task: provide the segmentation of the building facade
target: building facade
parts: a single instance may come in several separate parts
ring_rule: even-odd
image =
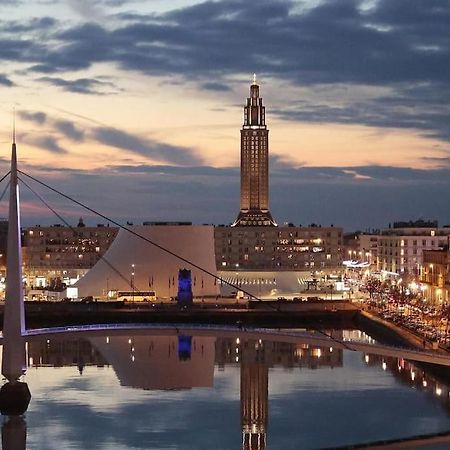
[[[420,280],[423,296],[430,304],[441,307],[449,301],[450,277],[450,253],[447,247],[440,250],[427,250],[423,251],[423,261],[420,268]]]
[[[424,227],[391,228],[383,231],[378,239],[377,269],[385,271],[413,277],[419,275],[419,269],[423,261],[423,252],[426,250],[436,250],[441,249],[448,244],[448,240],[450,233],[450,228]]]
[[[343,237],[343,257],[348,267],[359,267],[372,270],[377,268],[378,245],[379,235],[375,234],[367,234],[359,232],[354,232],[352,233],[345,233]]]
[[[342,228],[313,226],[308,227],[292,226],[264,227],[240,227],[219,226],[215,228],[215,248],[216,262],[218,270],[294,271],[317,270],[342,266]]]
[[[239,215],[232,226],[272,226],[276,225],[269,211],[269,160],[268,156],[269,148],[268,130],[265,121],[265,110],[262,99],[259,95],[259,87],[255,79],[250,88],[250,95],[244,108],[244,122],[241,131],[241,148],[240,152],[241,164],[240,209]]]
[[[51,280],[58,279],[62,281],[69,278],[78,278],[90,270],[104,254],[115,238],[118,232],[118,228],[101,225],[94,227],[86,227],[81,220],[77,227],[69,227],[60,225],[48,226],[37,226],[25,228],[22,236],[24,271],[30,287],[46,287]]]

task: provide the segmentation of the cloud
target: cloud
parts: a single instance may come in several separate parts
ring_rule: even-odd
[[[270,192],[270,209],[278,223],[289,222],[300,224],[317,223],[325,225],[331,224],[344,226],[347,230],[386,227],[388,223],[399,220],[407,220],[422,217],[438,219],[441,224],[450,223],[450,168],[434,170],[422,170],[384,166],[361,166],[357,167],[302,167],[298,168],[280,167],[271,169]],[[42,166],[24,166],[24,172],[32,171],[34,176],[67,193],[76,193],[76,197],[90,206],[124,223],[128,220],[137,223],[147,220],[187,220],[197,223],[231,223],[239,211],[239,167],[220,168],[201,166],[176,167],[168,165],[154,166],[150,165],[130,166],[125,165],[105,167],[94,172],[68,169],[57,170]],[[61,199],[46,196],[54,207],[68,207]],[[54,219],[49,215],[50,219],[43,215],[41,223],[51,223]],[[73,213],[75,218],[80,215],[78,211]],[[354,173],[363,175],[355,178]]]
[[[155,174],[164,176],[165,175],[175,175],[181,177],[228,177],[239,178],[240,174],[239,168],[235,167],[222,167],[200,166],[184,166],[162,165],[115,165],[107,167],[116,173],[127,174]]]
[[[182,165],[189,165],[201,162],[200,157],[195,154],[191,148],[179,147],[149,139],[145,139],[120,130],[112,127],[97,127],[92,130],[92,137],[97,141],[105,145],[129,151],[159,161]]]
[[[37,80],[59,87],[68,92],[71,92],[85,94],[90,94],[103,95],[107,93],[103,88],[110,88],[114,86],[112,83],[89,78],[81,78],[73,80],[67,80],[62,78],[56,77],[42,77]]]
[[[2,31],[3,33],[7,32],[13,34],[39,31],[40,32],[53,30],[57,23],[56,19],[49,17],[35,17],[28,20],[24,19],[19,21],[0,22]],[[11,4],[19,2],[16,1],[11,1]]]
[[[222,83],[214,82],[208,82],[201,84],[200,88],[207,90],[221,92],[226,92],[231,90],[230,86],[226,84]]]
[[[41,125],[45,123],[47,119],[47,117],[46,113],[42,112],[19,111],[18,114],[21,119],[32,122],[36,124]]]
[[[71,2],[72,7],[83,8],[85,21],[60,22],[48,17],[30,19],[19,22],[2,19],[0,38],[0,61],[27,64],[29,71],[47,74],[39,80],[71,92],[86,94],[106,94],[116,90],[114,85],[99,78],[65,78],[87,69],[112,64],[127,72],[136,71],[149,76],[168,77],[176,82],[193,81],[202,89],[220,93],[232,90],[237,80],[245,74],[256,72],[268,83],[275,82],[283,85],[289,101],[281,100],[270,111],[282,119],[300,122],[360,124],[372,127],[414,129],[429,137],[450,141],[450,66],[447,61],[450,51],[450,2],[434,0],[379,0],[368,3],[364,0],[324,0],[306,5],[286,0],[260,0],[257,8],[246,0],[208,1],[159,13],[115,12],[111,20],[92,23],[87,12],[91,7],[89,2]],[[121,0],[103,0],[100,9],[107,10],[108,2],[120,6]],[[354,94],[363,86],[371,95]],[[17,38],[18,27],[22,27],[23,37]]]
[[[0,85],[1,85],[5,86],[10,87],[14,86],[14,84],[6,75],[2,74],[0,74]]]
[[[91,20],[99,19],[104,16],[104,11],[100,8],[99,2],[93,2],[89,0],[66,0],[71,9],[82,17],[86,19]]]
[[[450,3],[418,0],[379,0],[367,8],[362,0],[324,0],[302,9],[297,3],[283,0],[261,0],[257,7],[245,0],[225,1],[208,1],[159,14],[114,14],[114,23],[83,23],[55,32],[52,37],[56,44],[37,51],[36,44],[13,41],[3,58],[33,63],[31,70],[52,74],[86,69],[98,63],[112,63],[127,71],[137,71],[154,76],[176,76],[185,80],[196,80],[202,89],[225,92],[231,89],[229,80],[237,75],[256,71],[265,79],[285,80],[287,88],[306,86],[313,92],[324,86],[366,86],[390,88],[391,92],[366,99],[337,96],[324,103],[308,102],[301,104],[297,94],[288,105],[281,103],[276,112],[280,116],[288,120],[335,123],[357,123],[377,127],[395,127],[422,130],[425,135],[449,140],[450,68],[448,61],[450,50],[450,33],[447,24],[450,19]],[[99,80],[82,78],[71,81],[58,77],[48,77],[40,79],[69,91],[90,94],[100,94],[106,86]]]
[[[80,129],[72,122],[65,120],[56,120],[54,124],[55,129],[71,140],[78,142],[83,142],[85,135],[84,131]]]
[[[69,153],[68,151],[60,146],[57,139],[51,136],[25,136],[24,138],[25,142],[27,142],[35,146],[47,151],[51,153],[60,155]]]

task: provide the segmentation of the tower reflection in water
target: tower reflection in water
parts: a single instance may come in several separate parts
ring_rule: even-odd
[[[28,368],[71,366],[82,375],[86,366],[111,366],[122,386],[147,390],[181,390],[213,387],[214,369],[224,370],[229,366],[240,368],[240,413],[243,450],[263,450],[267,447],[269,423],[269,379],[272,370],[279,368],[289,369],[305,367],[312,369],[343,366],[343,351],[336,348],[317,348],[304,343],[292,343],[265,341],[261,339],[245,339],[239,337],[190,336],[170,334],[151,335],[137,332],[133,335],[116,335],[112,336],[94,335],[76,339],[59,336],[33,337],[28,339],[26,360]],[[403,360],[371,355],[361,355],[366,366],[378,366],[380,371],[389,371],[401,382],[425,391],[438,398],[450,411],[450,393],[449,384],[440,380],[418,366]],[[10,367],[8,371],[16,375],[1,388],[0,403],[2,414],[8,416],[2,426],[2,450],[21,450],[26,448],[26,425],[23,415],[27,408],[30,396],[26,402],[8,401],[11,385],[16,393],[27,385],[19,380],[24,367]],[[11,347],[7,344],[3,346],[3,367],[16,359],[7,357],[15,345],[26,345],[21,339]],[[340,331],[332,333],[335,337],[364,340],[369,338],[361,333],[355,336]],[[25,349],[20,347],[17,351],[21,352]]]
[[[82,373],[85,366],[99,366],[110,365],[122,386],[148,390],[173,390],[212,387],[214,379],[214,366],[223,371],[226,366],[240,366],[240,409],[242,433],[242,449],[247,450],[262,450],[266,448],[269,405],[269,369],[276,367],[290,368],[305,367],[314,369],[322,367],[342,367],[342,351],[338,349],[312,347],[307,344],[298,344],[264,341],[260,339],[247,340],[237,337],[186,336],[134,334],[136,335],[94,336],[73,340],[56,336],[40,339],[34,338],[28,342],[28,365],[36,368],[46,366],[72,366]]]

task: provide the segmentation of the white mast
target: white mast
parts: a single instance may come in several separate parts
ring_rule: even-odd
[[[10,192],[8,226],[7,257],[6,289],[3,325],[3,345],[2,374],[10,381],[16,381],[26,370],[26,357],[25,346],[22,337],[25,332],[25,321],[22,264],[20,212],[18,179],[17,172],[17,159],[15,137],[15,120],[14,118],[10,181]]]

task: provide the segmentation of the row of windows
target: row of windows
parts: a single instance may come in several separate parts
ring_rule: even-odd
[[[260,264],[259,267],[264,268],[278,268],[283,267],[289,269],[296,269],[302,267],[310,268],[315,267],[323,267],[321,268],[327,267],[327,261],[316,262],[318,261],[305,261],[301,263],[293,262],[272,261],[271,265],[265,264]],[[229,262],[227,261],[222,261],[222,267],[224,268],[228,266],[231,267],[239,267],[246,268],[246,262],[242,261],[238,263]],[[249,263],[251,267],[255,267],[254,263]]]
[[[406,239],[400,241],[396,240],[395,241],[391,240],[385,240],[381,239],[379,242],[379,246],[392,247],[401,247],[410,245],[415,246],[425,246],[429,245],[433,246],[437,245],[438,246],[442,246],[446,245],[447,241],[442,239],[438,241],[434,240],[428,240],[426,239],[409,241]]]
[[[252,232],[245,230],[239,230],[236,234],[230,231],[226,234],[228,238],[239,237],[237,238],[253,237],[260,238],[277,236],[279,238],[290,238],[313,239],[323,239],[325,236],[329,238],[331,237],[333,238],[342,237],[341,233],[336,233],[328,232],[318,235],[317,233],[304,231],[299,233],[298,231],[294,232],[278,231],[271,232],[273,231],[256,231]]]

